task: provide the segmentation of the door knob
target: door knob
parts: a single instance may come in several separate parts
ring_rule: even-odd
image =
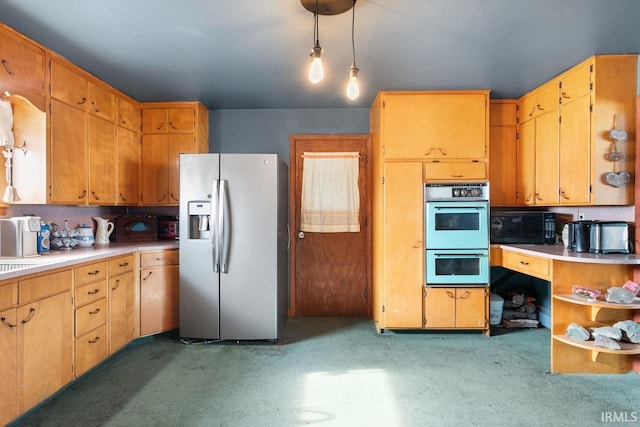
[[[303,239],[305,235],[303,231],[299,231],[297,234],[297,236],[299,239]]]

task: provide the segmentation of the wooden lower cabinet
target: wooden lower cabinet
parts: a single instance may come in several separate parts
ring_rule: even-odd
[[[488,333],[489,328],[488,313],[489,286],[475,287],[432,287],[426,286],[424,296],[424,329],[481,329]]]
[[[177,250],[167,250],[165,251],[152,251],[140,253],[140,269],[139,273],[140,285],[140,335],[143,336],[172,330],[178,327],[179,315],[179,259]]]
[[[136,326],[135,317],[135,290],[134,255],[128,255],[126,256],[117,258],[110,260],[109,265],[110,276],[109,281],[109,355],[114,353],[134,339]]]
[[[18,345],[17,340],[18,334],[17,309],[13,308],[4,311],[0,311],[0,382],[3,390],[0,399],[0,425],[5,425],[10,421],[18,416],[19,412],[18,397],[18,370],[17,349]]]

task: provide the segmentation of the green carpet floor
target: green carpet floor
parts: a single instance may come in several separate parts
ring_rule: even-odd
[[[487,337],[477,332],[386,332],[378,336],[371,320],[348,318],[293,318],[288,320],[282,343],[277,345],[227,343],[202,345],[184,345],[172,333],[136,341],[17,422],[21,426],[382,426],[392,427],[437,426],[589,426],[640,424],[640,376],[634,373],[622,375],[557,375],[549,373],[550,331],[546,329],[499,330],[495,336]]]

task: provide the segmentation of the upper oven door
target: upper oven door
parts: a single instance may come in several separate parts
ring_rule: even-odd
[[[480,201],[451,202],[443,201],[428,201],[425,207],[425,240],[427,249],[461,249],[488,248],[489,244],[488,216],[488,201]]]

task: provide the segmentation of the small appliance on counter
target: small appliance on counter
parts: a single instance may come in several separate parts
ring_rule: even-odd
[[[555,213],[543,211],[493,211],[490,216],[490,243],[518,244],[556,244],[556,217]]]
[[[153,241],[158,240],[158,218],[154,215],[123,215],[115,218],[115,240],[119,242],[144,241]]]
[[[179,240],[179,217],[175,216],[160,216],[158,222],[158,238],[162,240]]]
[[[38,255],[38,233],[40,229],[41,218],[34,216],[25,216],[21,217],[14,217],[7,219],[0,219],[0,256],[21,257],[29,257]]]
[[[592,220],[580,220],[576,221],[568,222],[569,240],[568,249],[575,252],[590,252],[590,236],[592,225],[596,222]]]
[[[592,224],[590,228],[589,241],[589,252],[596,253],[630,253],[632,249],[632,239],[630,239],[629,225],[625,222],[619,221],[597,221]]]

